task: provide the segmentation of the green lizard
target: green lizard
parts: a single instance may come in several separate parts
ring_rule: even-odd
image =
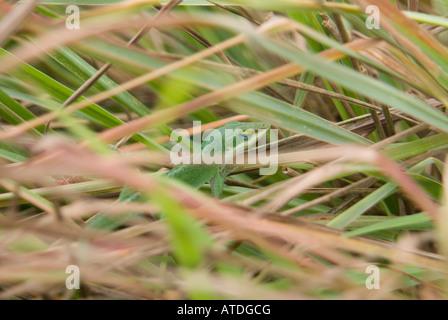
[[[226,176],[235,170],[236,165],[230,166],[224,164],[178,165],[169,171],[166,176],[183,182],[194,188],[200,188],[205,182],[210,182],[211,191],[215,197],[220,198],[222,194]],[[206,139],[201,145],[201,152],[206,148],[213,148],[214,142],[219,144],[215,146],[220,146],[224,155],[226,146],[232,145],[235,152],[241,152],[255,144],[260,135],[265,133],[269,126],[268,124],[260,122],[246,122],[230,121],[225,125],[217,129],[222,140],[218,142],[213,139]],[[123,215],[111,217],[101,213],[96,216],[88,223],[89,227],[100,229],[115,229],[137,214],[138,213],[130,213]],[[126,202],[137,201],[146,201],[141,193],[125,186],[119,196],[118,201]],[[240,134],[240,144],[235,143],[235,136],[226,134],[227,129],[234,130],[242,130],[237,132]]]

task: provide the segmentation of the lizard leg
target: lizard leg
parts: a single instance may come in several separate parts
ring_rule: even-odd
[[[211,191],[213,196],[217,198],[221,198],[223,191],[224,184],[225,182],[226,174],[225,170],[220,170],[218,169],[216,173],[210,181]]]

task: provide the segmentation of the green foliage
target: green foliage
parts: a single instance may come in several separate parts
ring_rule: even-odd
[[[45,0],[32,7],[28,1],[7,2],[1,7],[0,52],[0,241],[5,253],[0,268],[0,298],[14,299],[43,298],[256,299],[308,298],[329,299],[410,299],[447,297],[446,256],[448,252],[445,181],[448,122],[447,114],[448,64],[447,37],[443,31],[448,25],[446,0],[395,2],[384,0],[324,1],[267,0],[199,1]],[[260,164],[228,168],[216,166],[174,167],[168,159],[172,129],[189,129],[195,119],[212,128],[225,128],[226,121],[261,122],[279,130],[279,166],[275,175],[259,176]],[[63,293],[64,271],[69,261],[83,269],[83,288],[74,294]],[[381,266],[383,291],[365,290],[366,265]],[[66,29],[66,7],[70,4],[81,6],[80,30]],[[367,29],[365,7],[372,4],[380,7],[381,29]],[[268,133],[271,151],[275,143]]]

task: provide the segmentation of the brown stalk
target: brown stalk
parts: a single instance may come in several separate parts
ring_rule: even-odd
[[[40,0],[29,0],[25,2],[21,2],[17,4],[13,7],[12,12],[9,12],[6,17],[1,20],[0,25],[0,46],[2,46],[6,40],[10,37],[23,22],[29,14],[31,14],[34,8],[39,1]]]

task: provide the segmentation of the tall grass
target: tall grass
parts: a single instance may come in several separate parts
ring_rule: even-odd
[[[0,2],[0,211],[0,299],[447,299],[447,266],[448,240],[445,182],[445,157],[448,146],[448,54],[446,33],[448,8],[443,0],[421,1],[360,0],[348,1],[275,0],[197,1],[101,0],[37,1]],[[219,127],[231,120],[267,122],[279,131],[279,168],[274,175],[260,176],[256,166],[240,168],[227,178],[222,200],[212,197],[208,183],[197,190],[160,173],[171,168],[169,134],[176,128],[191,129],[193,121],[201,121],[203,129]],[[136,213],[115,230],[97,230],[87,225],[98,214],[119,216],[131,212]],[[68,265],[79,266],[82,287],[73,291],[66,287]],[[124,184],[143,193],[149,201],[117,201]],[[367,289],[370,273],[365,268],[372,265],[380,268],[380,289]],[[80,29],[68,29],[72,12],[65,12],[69,3],[80,8]],[[379,10],[380,28],[369,28],[367,8],[375,4]]]

